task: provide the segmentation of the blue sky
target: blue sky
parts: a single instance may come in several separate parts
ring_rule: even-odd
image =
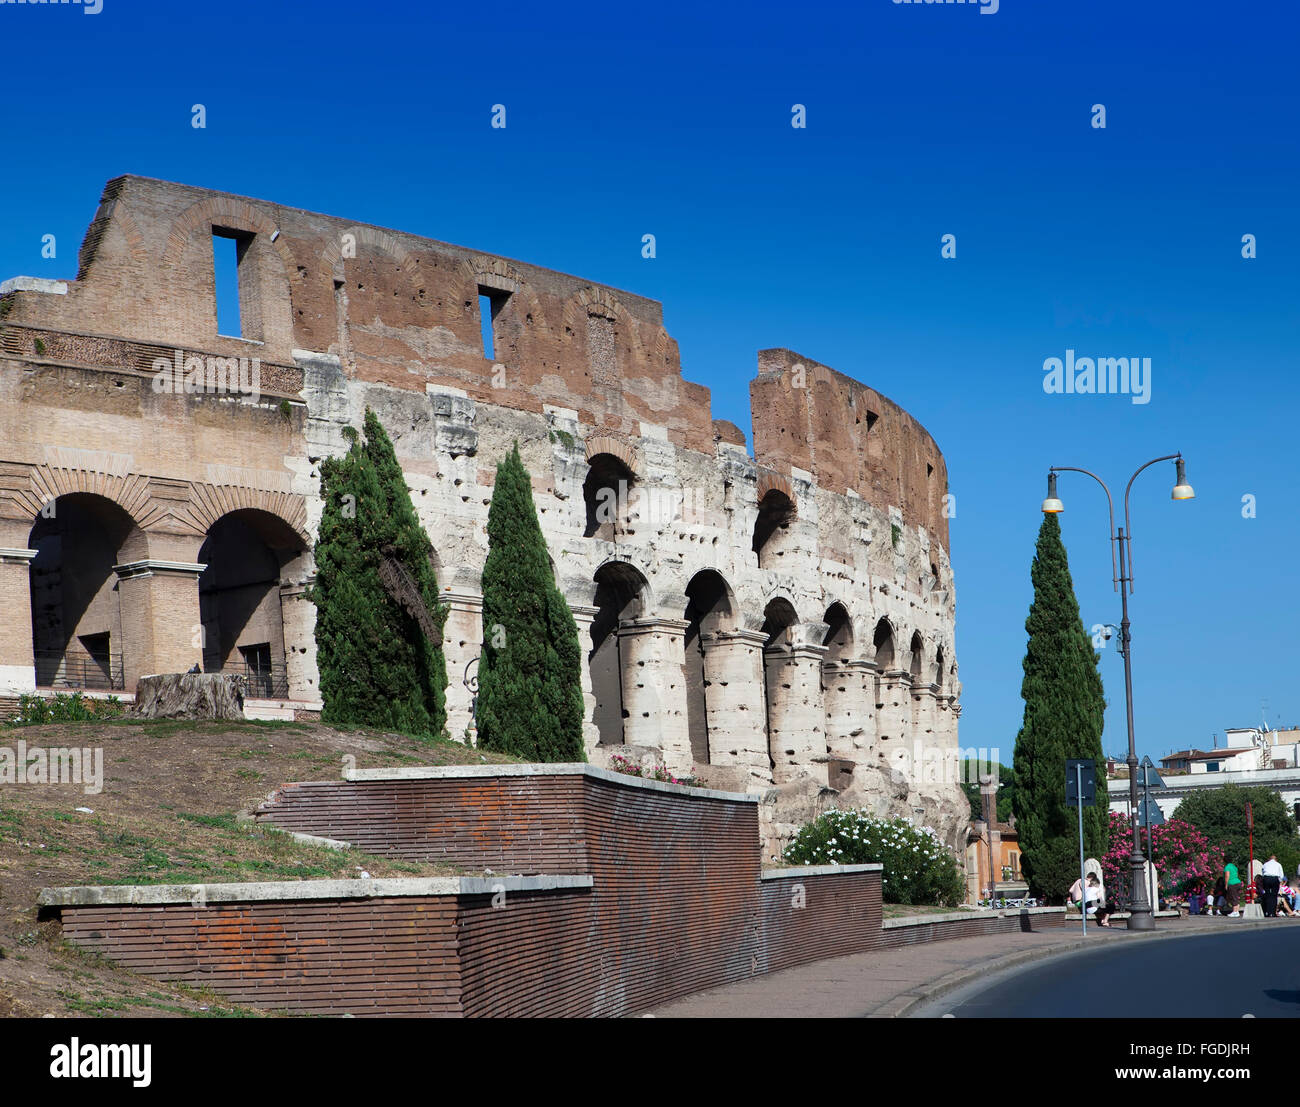
[[[687,376],[712,387],[714,415],[749,429],[748,388],[760,347],[787,346],[854,376],[901,403],[932,432],[946,456],[957,507],[950,543],[957,579],[962,745],[1012,749],[1021,717],[1020,684],[1033,543],[1049,464],[1096,469],[1119,496],[1131,471],[1151,457],[1182,450],[1198,499],[1171,504],[1172,464],[1145,473],[1134,490],[1134,662],[1139,752],[1156,756],[1236,726],[1298,722],[1295,465],[1300,234],[1295,11],[1283,4],[1001,1],[999,11],[866,0],[847,6],[656,4],[652,12],[539,5],[188,4],[103,0],[103,10],[0,4],[7,84],[0,275],[74,276],[77,248],[106,179],[129,172],[222,189],[405,230],[571,272],[661,300]],[[1102,491],[1085,476],[1062,476],[1063,528],[1085,623],[1117,622]],[[1044,394],[1043,360],[1066,353],[1152,358],[1152,398]],[[1122,665],[1111,646],[1101,657],[1108,698],[1106,750],[1125,747]],[[489,128],[494,103],[507,105],[507,129]],[[956,235],[957,259],[940,258],[941,235]],[[41,235],[57,235],[58,257],[41,258]],[[789,126],[794,103],[806,105],[807,129]],[[640,257],[644,233],[657,235],[657,258]],[[206,105],[208,128],[190,127],[194,103]],[[1256,235],[1258,257],[1242,259],[1242,235]],[[1095,103],[1106,105],[1106,129],[1090,126]],[[1242,518],[1244,495],[1256,496],[1256,517]]]

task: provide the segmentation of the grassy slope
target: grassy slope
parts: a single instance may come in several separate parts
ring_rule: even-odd
[[[285,834],[240,820],[285,781],[339,779],[344,755],[353,754],[358,768],[509,761],[456,743],[424,743],[399,735],[295,723],[193,723],[133,720],[0,729],[0,745],[103,747],[104,791],[88,796],[80,786],[0,786],[0,1016],[53,1014],[226,1015],[247,1013],[212,995],[135,976],[63,943],[57,922],[38,922],[35,903],[41,887],[83,884],[223,882],[356,877],[363,870],[373,876],[459,875],[455,868],[396,861],[302,845]]]

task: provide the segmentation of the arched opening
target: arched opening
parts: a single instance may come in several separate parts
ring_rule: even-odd
[[[910,645],[911,660],[910,665],[910,674],[916,684],[923,683],[925,670],[924,644],[919,632],[914,632]]]
[[[693,759],[698,764],[709,764],[710,758],[708,715],[708,683],[706,679],[706,637],[729,627],[734,617],[734,607],[729,586],[720,574],[711,569],[696,573],[686,588],[687,604],[684,617],[688,624],[685,634],[685,683],[687,699],[687,720]]]
[[[854,646],[851,620],[844,605],[836,602],[828,608],[823,618],[827,628],[822,643],[826,650],[821,665],[822,690],[828,754],[843,760],[845,764],[837,767],[835,775],[827,777],[832,786],[843,788],[851,784],[855,729],[860,735],[863,722],[854,716],[866,713],[864,674],[861,670],[851,671],[847,663],[852,660]]]
[[[795,505],[785,493],[777,489],[771,489],[763,497],[759,504],[759,510],[754,529],[752,547],[758,558],[759,567],[765,569],[777,567],[785,551],[785,541],[790,524],[796,516]]]
[[[828,628],[822,642],[827,650],[824,660],[825,664],[837,664],[847,661],[851,658],[853,643],[852,624],[846,609],[841,603],[834,603],[827,611],[823,619]]]
[[[46,504],[29,534],[29,548],[38,551],[29,568],[32,632],[37,688],[124,689],[124,643],[118,582],[114,567],[130,559],[145,557],[145,538],[133,519],[113,501],[94,494],[70,493]]]
[[[882,618],[877,624],[873,636],[873,643],[875,650],[875,662],[878,670],[882,672],[893,668],[895,656],[893,630],[888,621]]]
[[[773,766],[793,755],[795,750],[785,748],[789,743],[785,741],[784,724],[790,706],[791,682],[785,675],[792,658],[791,629],[798,620],[795,610],[788,600],[778,597],[769,602],[765,610],[762,631],[766,637],[763,653],[769,751]]]
[[[286,570],[304,551],[303,542],[289,525],[274,515],[255,509],[242,509],[223,516],[209,528],[198,559],[207,566],[199,580],[200,618],[203,630],[203,669],[208,672],[232,672],[246,676],[251,698],[286,699],[289,694],[280,588]]]
[[[590,458],[589,472],[584,482],[583,490],[586,512],[585,537],[613,541],[624,528],[626,507],[635,477],[631,470],[619,459],[611,454],[602,453]]]
[[[944,691],[945,677],[946,659],[944,650],[941,645],[936,651],[936,661],[934,682],[940,692]]]
[[[608,563],[595,573],[596,584],[595,603],[598,609],[591,625],[591,645],[588,662],[595,704],[593,720],[598,730],[600,744],[619,745],[624,743],[624,720],[627,716],[623,692],[623,650],[620,646],[619,628],[624,621],[640,617],[644,612],[645,579],[635,568],[624,563]]]

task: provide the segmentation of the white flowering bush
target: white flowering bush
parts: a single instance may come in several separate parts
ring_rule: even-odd
[[[863,809],[831,809],[801,828],[783,854],[786,861],[795,864],[813,865],[881,863],[882,867],[882,893],[885,903],[958,906],[965,897],[965,880],[954,856],[930,827],[916,826],[907,818],[878,819]]]

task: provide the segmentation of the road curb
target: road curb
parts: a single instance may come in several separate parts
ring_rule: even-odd
[[[985,976],[1052,957],[1085,951],[1096,951],[1102,948],[1093,940],[1080,937],[1075,940],[1046,948],[1025,951],[1009,954],[983,964],[980,968],[957,970],[895,996],[865,1013],[865,1018],[907,1018],[919,1006],[943,994],[960,988]],[[1128,933],[1127,937],[1147,940],[1173,940],[1186,937],[1203,936],[1211,931],[1189,928],[1185,930]],[[1275,920],[1243,921],[1232,931],[1263,928],[1274,924]]]

